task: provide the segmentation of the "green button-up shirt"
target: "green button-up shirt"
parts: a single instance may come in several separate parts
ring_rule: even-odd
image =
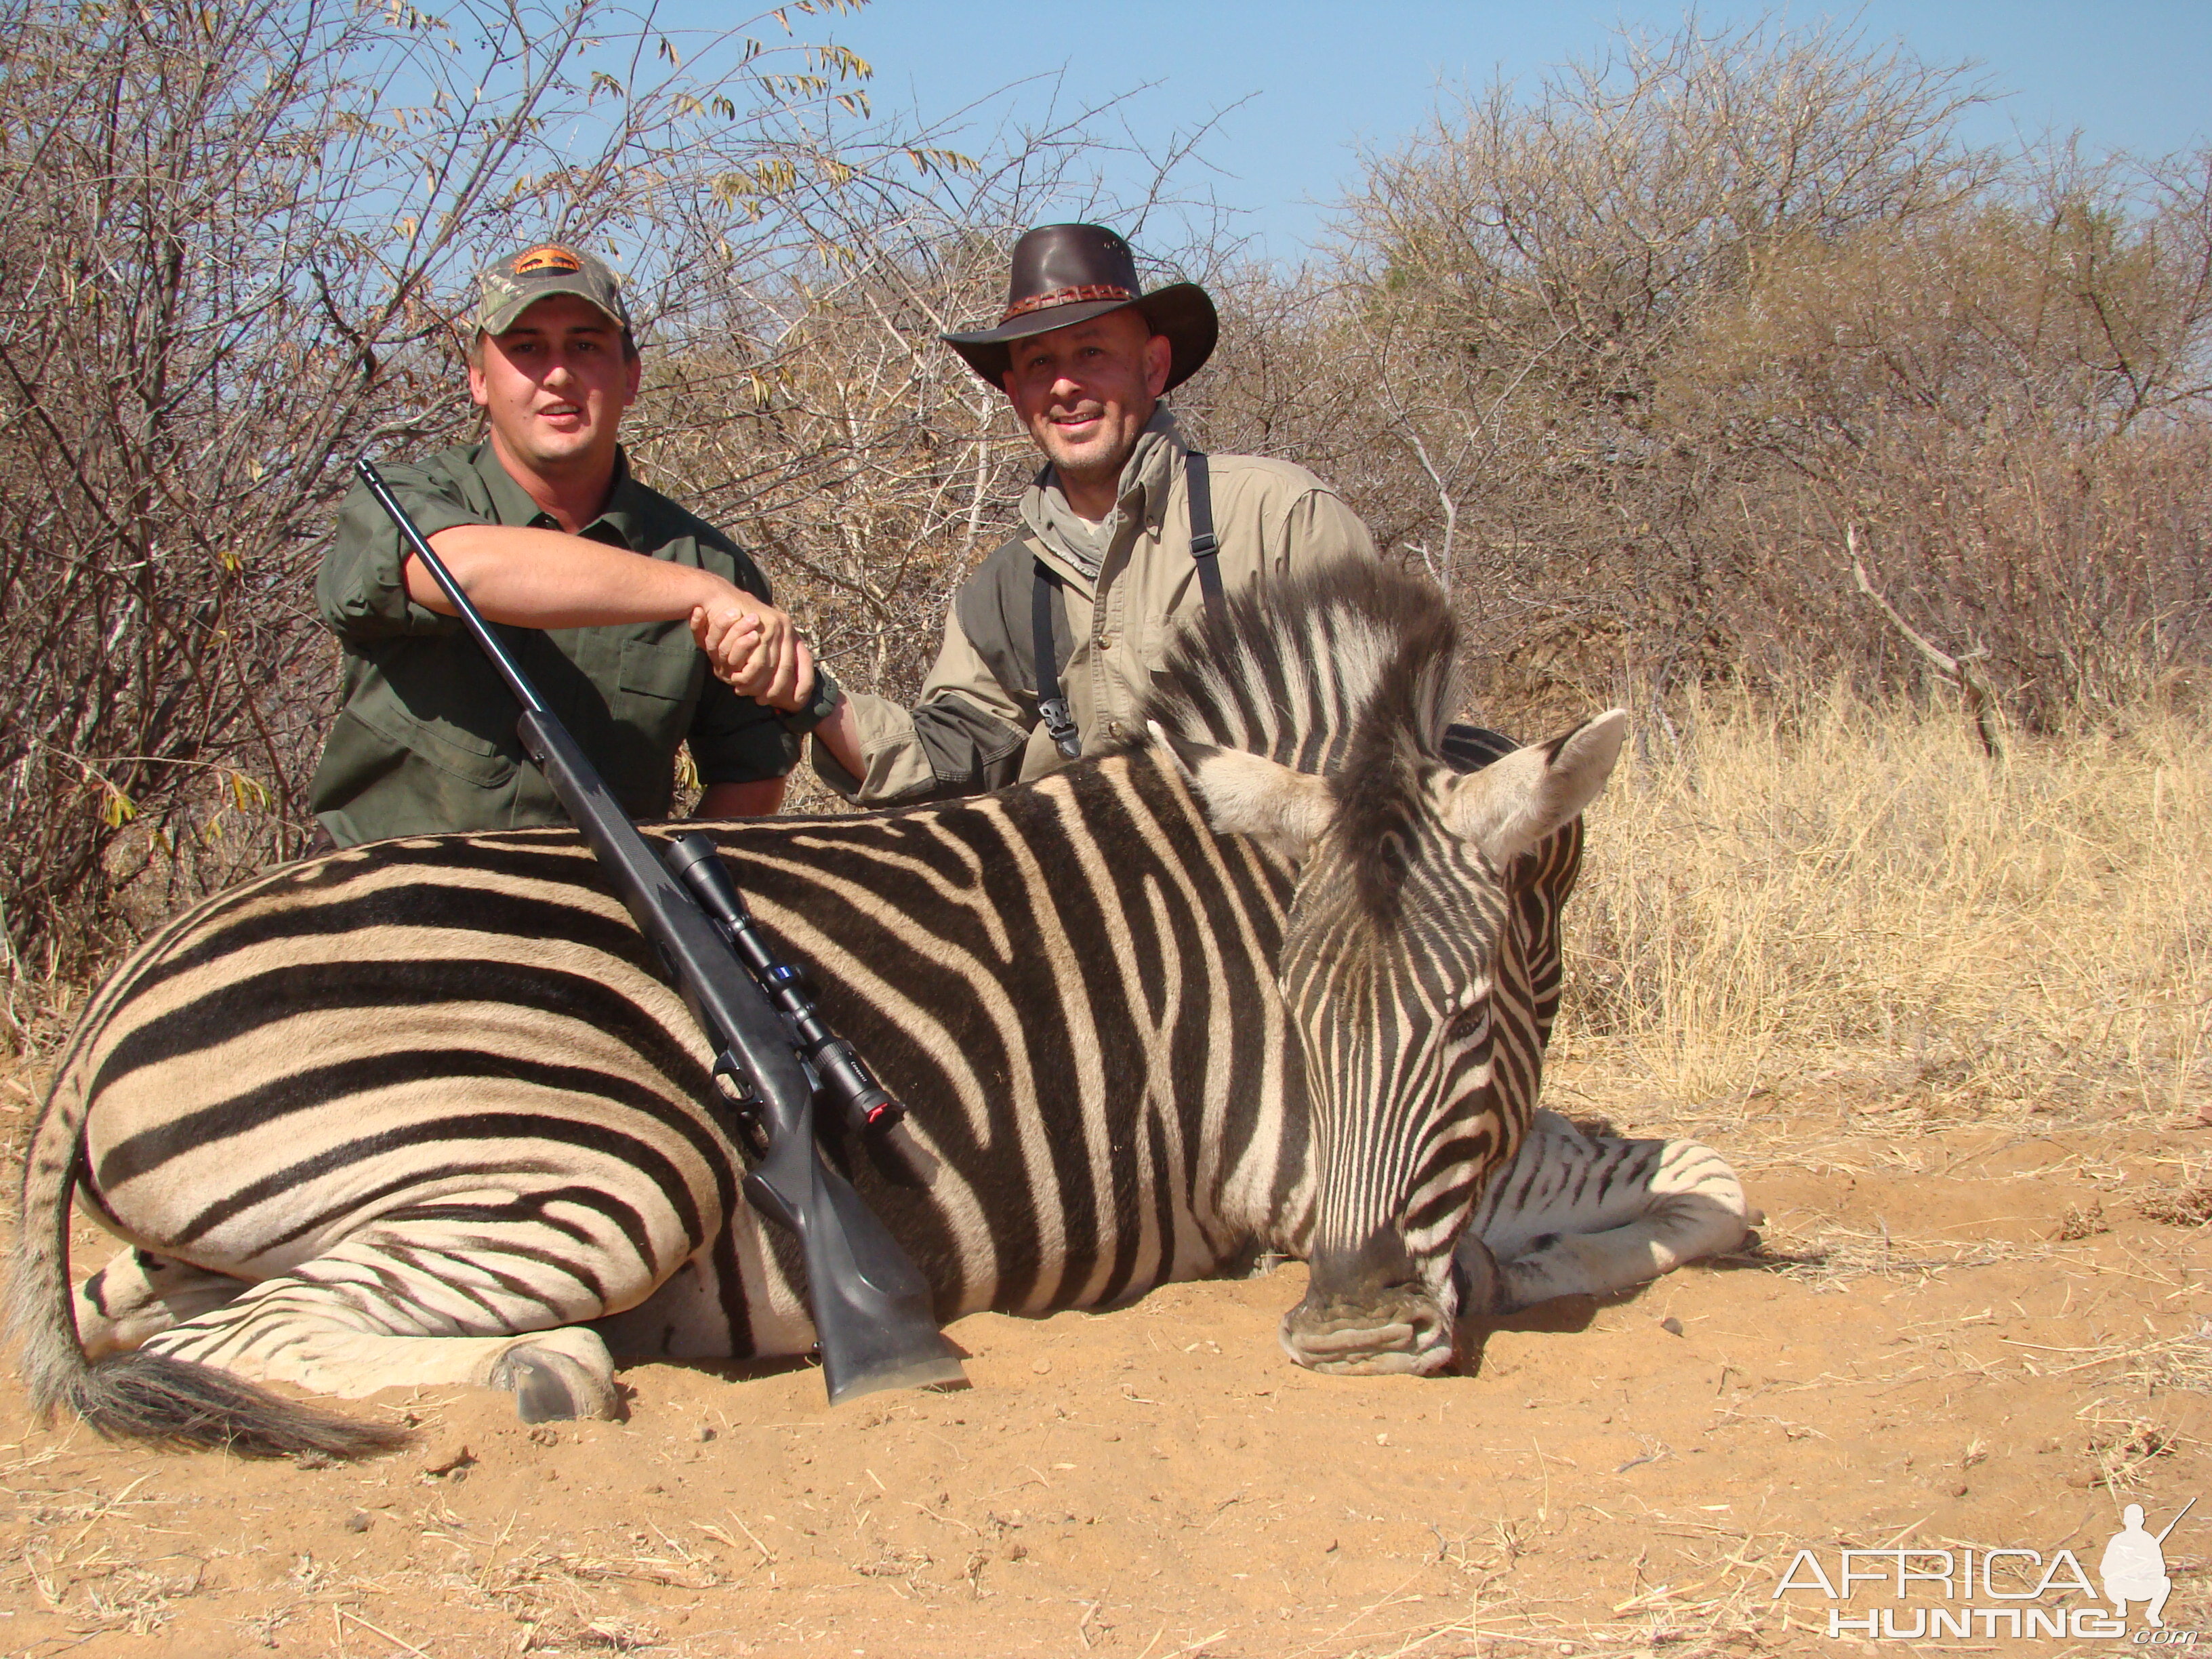
[[[313,811],[341,846],[406,834],[567,823],[567,817],[537,768],[523,759],[515,732],[519,708],[511,691],[459,621],[412,602],[405,588],[401,538],[364,485],[349,494],[317,581],[318,609],[343,644],[343,701],[309,793]],[[710,674],[684,619],[552,630],[500,628],[515,659],[635,818],[665,817],[673,796],[675,750],[687,741],[702,784],[782,777],[795,765],[801,746],[767,707],[738,695]],[[461,524],[560,528],[502,467],[489,442],[447,449],[416,465],[387,469],[389,485],[426,537]],[[716,573],[767,602],[770,587],[753,562],[720,532],[634,479],[622,458],[605,512],[580,533],[609,545]]]

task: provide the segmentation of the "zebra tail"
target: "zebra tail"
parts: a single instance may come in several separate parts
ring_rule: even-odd
[[[220,1449],[250,1456],[282,1456],[313,1453],[335,1459],[349,1459],[398,1448],[411,1437],[405,1429],[355,1420],[296,1404],[209,1365],[142,1350],[77,1365],[60,1401],[105,1437],[169,1445]]]
[[[34,1131],[26,1159],[14,1261],[7,1289],[5,1319],[35,1411],[48,1422],[58,1410],[71,1411],[104,1437],[168,1445],[222,1448],[246,1455],[291,1455],[307,1452],[345,1459],[398,1447],[410,1437],[404,1429],[356,1421],[296,1404],[208,1365],[143,1350],[88,1362],[77,1338],[68,1269],[67,1229],[83,1110],[66,1065]]]

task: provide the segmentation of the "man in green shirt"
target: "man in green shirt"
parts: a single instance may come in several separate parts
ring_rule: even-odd
[[[766,814],[777,809],[805,732],[839,695],[809,656],[755,564],[725,536],[634,478],[617,441],[618,422],[638,392],[641,365],[617,279],[591,254],[547,244],[501,261],[484,271],[470,365],[471,397],[487,416],[487,439],[385,471],[395,493],[480,611],[507,631],[518,661],[635,817],[665,817],[673,796],[675,750],[687,742],[703,787],[701,817]],[[318,608],[343,645],[343,702],[310,791],[313,811],[339,846],[398,835],[559,823],[567,817],[516,741],[514,699],[365,487],[349,494],[317,581]]]

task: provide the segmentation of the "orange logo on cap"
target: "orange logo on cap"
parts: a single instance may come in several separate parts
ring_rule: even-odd
[[[544,245],[524,252],[516,258],[511,267],[513,275],[520,276],[545,271],[574,273],[581,271],[583,267],[580,257],[568,248],[556,245]]]

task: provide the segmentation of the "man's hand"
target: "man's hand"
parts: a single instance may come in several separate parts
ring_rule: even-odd
[[[738,693],[787,713],[803,708],[812,690],[814,659],[786,613],[734,587],[715,603],[694,608],[691,628],[714,673]]]

